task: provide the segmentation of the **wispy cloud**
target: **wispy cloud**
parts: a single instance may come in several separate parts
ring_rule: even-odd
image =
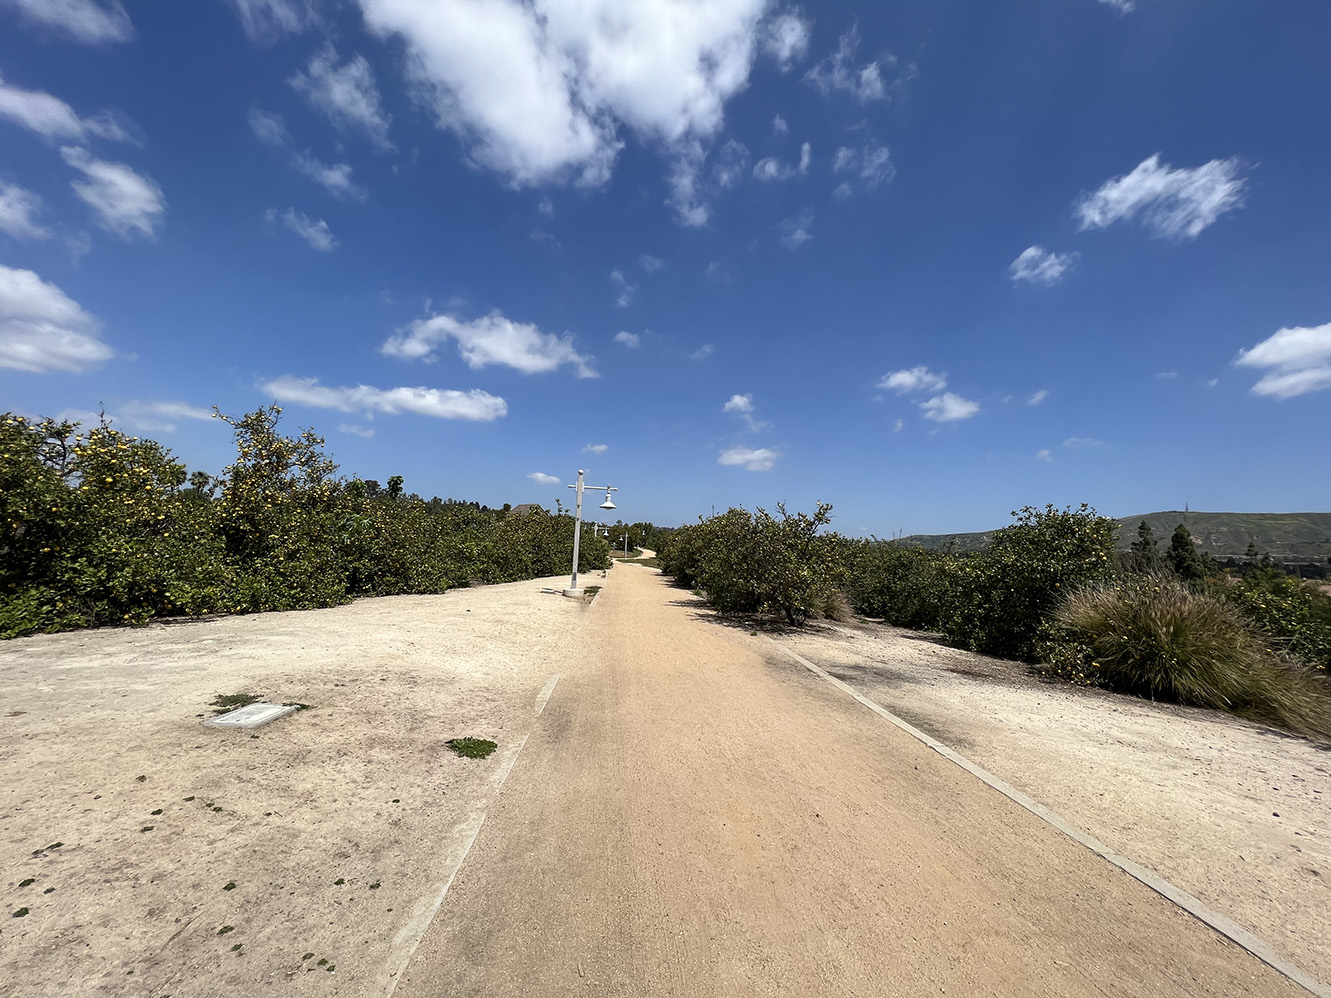
[[[751,394],[735,394],[723,405],[723,412],[740,416],[749,430],[755,432],[768,428],[770,424],[759,420],[754,416],[755,410]]]
[[[883,183],[890,183],[895,174],[888,147],[871,142],[857,148],[846,146],[838,147],[833,158],[833,173],[847,178],[834,191],[835,196],[844,199],[859,191],[871,190]]]
[[[1107,448],[1111,445],[1104,441],[1096,438],[1082,437],[1070,437],[1064,440],[1062,446],[1071,449],[1098,448]]]
[[[1241,165],[1237,157],[1226,160],[1213,160],[1199,167],[1175,169],[1160,162],[1160,153],[1143,161],[1129,174],[1111,179],[1094,192],[1082,195],[1074,208],[1082,230],[1104,228],[1120,220],[1140,220],[1155,236],[1169,238],[1195,238],[1225,213],[1243,205],[1246,181],[1239,176]]]
[[[284,35],[301,33],[322,23],[313,0],[231,0],[241,21],[244,30],[251,40],[269,45]]]
[[[1040,404],[1049,397],[1050,393],[1048,390],[1042,389],[1035,392],[1027,401],[1027,406],[1036,406]]]
[[[131,400],[117,407],[117,417],[131,428],[144,432],[174,432],[182,420],[209,422],[215,417],[212,410],[177,400]]]
[[[41,211],[41,199],[37,194],[15,184],[10,184],[0,181],[0,231],[18,239],[46,239],[52,235],[50,230],[40,225],[36,220]]]
[[[657,273],[665,267],[665,261],[658,257],[648,254],[642,254],[639,258],[639,265],[642,270],[647,273]]]
[[[1284,399],[1331,388],[1331,322],[1320,326],[1283,328],[1251,348],[1240,351],[1234,363],[1241,366],[1265,370],[1264,375],[1250,390],[1255,394]]]
[[[1036,455],[1037,459],[1047,462],[1052,462],[1054,459],[1050,449],[1043,449],[1038,451]]]
[[[808,208],[788,218],[780,224],[785,233],[780,239],[781,244],[792,251],[797,249],[805,243],[813,238],[810,231],[814,218],[813,208]]]
[[[298,171],[317,182],[336,198],[347,201],[364,201],[369,193],[352,179],[353,170],[349,164],[341,163],[331,165],[323,163],[308,152],[296,154],[292,163]]]
[[[313,249],[323,252],[329,252],[336,248],[338,243],[324,220],[315,221],[308,216],[291,208],[279,213],[276,208],[269,208],[263,216],[270,222],[279,222],[308,243]]]
[[[152,240],[167,208],[162,189],[150,178],[139,174],[125,164],[95,159],[82,148],[67,146],[60,151],[66,163],[83,174],[86,179],[73,181],[71,185],[78,197],[93,209],[100,226],[125,239],[137,234]]]
[[[376,431],[372,428],[366,428],[356,424],[340,423],[338,427],[339,432],[367,439],[373,438]]]
[[[607,444],[602,443],[600,444],[591,444],[585,445],[582,449],[582,453],[589,453],[599,455],[606,453],[609,448]]]
[[[785,135],[789,133],[789,126],[785,118],[779,114],[774,116],[772,125],[773,135]]]
[[[1047,251],[1041,246],[1033,245],[1022,252],[1009,266],[1009,278],[1015,283],[1023,282],[1042,285],[1048,287],[1059,282],[1078,257],[1076,252],[1062,254]]]
[[[763,182],[783,181],[807,175],[811,162],[811,144],[805,141],[802,145],[798,165],[794,165],[783,163],[774,157],[766,157],[756,163],[753,169],[753,176]]]
[[[0,116],[48,140],[85,143],[93,136],[119,142],[133,142],[132,138],[116,113],[104,111],[94,117],[80,118],[70,105],[49,93],[27,90],[6,82],[0,76]]]
[[[756,449],[736,446],[722,451],[718,457],[718,463],[724,466],[740,466],[749,471],[770,471],[782,454],[778,451],[766,448]]]
[[[641,347],[641,339],[640,335],[627,331],[621,331],[614,336],[615,341],[622,344],[631,349],[635,349]]]
[[[762,50],[776,61],[778,71],[784,74],[805,57],[808,50],[812,25],[798,6],[770,17],[760,28],[759,39]]]
[[[507,415],[507,405],[504,399],[478,389],[467,391],[433,389],[424,387],[403,387],[384,389],[363,385],[351,387],[335,387],[319,385],[318,379],[283,376],[261,384],[260,389],[278,400],[346,412],[394,415],[406,412],[438,418],[477,421],[491,421]]]
[[[1114,8],[1121,14],[1126,14],[1132,12],[1135,8],[1135,4],[1134,0],[1099,0],[1101,3]]]
[[[623,275],[622,271],[615,269],[610,274],[610,279],[616,291],[615,307],[625,308],[630,305],[637,290],[636,285],[630,284]]]
[[[535,483],[539,485],[559,485],[561,480],[558,477],[541,472],[532,472],[526,476]]]
[[[112,350],[98,338],[102,324],[70,298],[57,285],[42,281],[33,271],[0,266],[0,367],[35,373],[54,371],[81,372],[100,365],[112,356]]]
[[[715,352],[715,347],[709,343],[705,343],[700,347],[689,355],[691,360],[700,361],[705,360]]]
[[[262,109],[253,105],[248,111],[247,120],[254,135],[265,144],[278,147],[286,145],[290,140],[290,136],[287,130],[282,116]]]
[[[597,377],[592,358],[576,352],[571,333],[562,337],[541,332],[536,325],[511,321],[497,310],[481,318],[469,321],[445,314],[412,322],[389,338],[382,347],[383,354],[405,360],[434,361],[439,347],[450,340],[456,342],[460,355],[471,368],[478,369],[493,365],[506,366],[527,374],[550,372],[568,364],[581,379]]]
[[[370,65],[363,56],[355,55],[339,66],[337,54],[331,42],[327,42],[311,59],[305,71],[298,71],[286,81],[289,85],[308,99],[313,106],[324,112],[336,127],[345,131],[360,131],[381,149],[390,150],[395,147],[388,137],[391,117],[383,110],[378,89]]]
[[[874,60],[857,67],[853,63],[860,40],[857,27],[853,26],[839,38],[836,52],[817,63],[806,73],[805,79],[821,93],[826,96],[838,91],[847,93],[862,103],[886,99],[888,94],[881,70],[884,61],[892,65],[895,61],[890,55],[884,60]]]
[[[103,0],[99,3],[92,0],[8,0],[9,4],[17,8],[24,22],[45,28],[80,43],[93,45],[130,41],[134,36],[133,26],[120,0]]]

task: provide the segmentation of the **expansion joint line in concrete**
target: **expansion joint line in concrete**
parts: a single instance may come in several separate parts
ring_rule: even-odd
[[[1223,915],[1209,908],[1198,899],[1134,862],[1118,854],[1096,839],[947,746],[921,731],[776,640],[766,636],[781,652],[992,788],[1206,924],[1284,976],[1320,998],[1331,998],[1331,988],[1283,958],[1266,942]]]

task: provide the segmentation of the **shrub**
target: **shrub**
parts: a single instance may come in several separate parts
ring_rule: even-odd
[[[1276,569],[1267,568],[1257,570],[1232,585],[1225,586],[1221,591],[1246,617],[1262,627],[1291,654],[1305,660],[1326,674],[1331,673],[1331,598],[1311,583],[1303,582]]]
[[[1144,577],[1133,580],[1084,588],[1068,595],[1054,617],[1064,639],[1053,659],[1056,667],[1077,670],[1087,681],[1118,691],[1151,698],[1239,712],[1308,734],[1331,735],[1331,690],[1310,671],[1279,656],[1231,605],[1214,595],[1193,593],[1185,583],[1160,577]]]
[[[979,555],[942,560],[943,573],[931,582],[938,602],[938,626],[947,636],[973,650],[1032,661],[1049,635],[1049,619],[1067,594],[1086,585],[1114,578],[1118,561],[1114,543],[1117,523],[1082,504],[1078,509],[1026,508],[1014,513],[1019,522],[997,532],[987,549]]]

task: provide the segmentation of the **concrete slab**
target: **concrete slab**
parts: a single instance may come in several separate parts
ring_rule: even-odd
[[[253,703],[205,721],[207,725],[232,728],[253,729],[296,711],[299,707],[295,704],[287,705],[257,702]]]

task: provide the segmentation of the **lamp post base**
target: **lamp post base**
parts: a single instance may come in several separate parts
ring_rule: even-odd
[[[567,588],[562,591],[562,595],[566,597],[570,597],[574,598],[584,596],[584,590],[580,588]]]

